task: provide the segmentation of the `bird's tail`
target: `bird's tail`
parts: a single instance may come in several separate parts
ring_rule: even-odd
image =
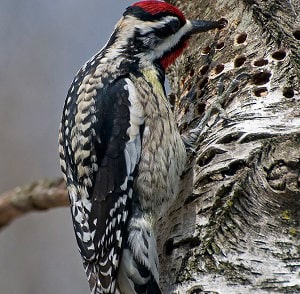
[[[117,288],[120,294],[162,294],[159,285],[158,256],[157,254],[156,241],[151,224],[147,220],[148,218],[144,216],[140,210],[136,210],[133,214],[129,222],[127,229],[127,234],[126,243],[122,253],[117,282]]]
[[[107,275],[106,279],[102,274],[101,277],[101,284],[100,281],[99,272],[99,268],[97,264],[91,262],[87,262],[83,262],[84,267],[88,280],[90,288],[91,294],[114,294],[116,288],[115,279],[116,278],[111,275]]]
[[[84,267],[89,283],[92,294],[162,294],[159,285],[159,280],[158,259],[156,241],[152,226],[150,222],[150,217],[144,214],[138,209],[132,213],[126,229],[120,262],[116,274],[108,270],[106,275],[99,259],[97,262],[83,261]]]

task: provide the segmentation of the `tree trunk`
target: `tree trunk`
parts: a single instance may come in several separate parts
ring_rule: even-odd
[[[228,19],[228,27],[218,32],[206,32],[191,40],[190,47],[168,74],[173,91],[171,95],[180,129],[185,136],[191,129],[200,128],[194,148],[190,153],[188,165],[182,180],[182,190],[177,201],[160,221],[157,228],[160,263],[161,280],[164,293],[273,293],[300,293],[300,178],[299,174],[300,146],[300,81],[300,1],[275,0],[213,1],[196,0],[190,1],[168,1],[181,8],[189,19]]]

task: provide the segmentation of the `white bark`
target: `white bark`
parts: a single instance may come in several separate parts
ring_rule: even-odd
[[[164,293],[265,293],[300,293],[300,180],[299,176],[300,144],[300,81],[299,1],[243,1],[188,1],[169,1],[185,10],[188,18],[217,19],[224,17],[229,21],[228,27],[222,31],[205,33],[192,41],[190,48],[171,70],[170,77],[178,122],[183,133],[198,126],[205,113],[209,118],[202,127],[195,149],[195,154],[191,154],[186,173],[183,178],[182,191],[177,201],[160,223],[157,230],[159,238],[161,275]],[[242,73],[249,75],[249,80],[242,79],[237,88],[226,97],[218,97],[218,87],[222,81],[225,93],[236,77]],[[227,116],[213,108],[219,100]]]

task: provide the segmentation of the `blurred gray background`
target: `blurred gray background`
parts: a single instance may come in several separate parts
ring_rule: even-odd
[[[57,141],[58,127],[64,101],[70,82],[82,64],[101,48],[108,38],[123,11],[133,1],[117,0],[54,0],[50,1],[36,0],[21,1],[17,0],[1,0],[0,7],[0,193],[4,191],[40,178],[61,176],[58,161]],[[78,294],[90,293],[75,242],[68,208],[59,208],[48,212],[31,214],[17,220],[0,233],[0,294]]]

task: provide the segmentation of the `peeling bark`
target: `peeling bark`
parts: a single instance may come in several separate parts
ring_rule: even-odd
[[[194,151],[190,153],[188,166],[182,180],[182,189],[178,200],[159,223],[157,231],[160,251],[161,282],[165,293],[274,293],[300,293],[300,179],[299,175],[300,147],[300,43],[299,39],[300,19],[300,1],[215,1],[169,1],[185,10],[187,18],[214,19],[226,18],[230,23],[223,31],[206,33],[191,41],[190,47],[169,73],[178,124],[183,134],[196,127],[201,127]],[[235,83],[235,79],[241,74],[248,78]],[[215,108],[220,101],[224,112]]]

